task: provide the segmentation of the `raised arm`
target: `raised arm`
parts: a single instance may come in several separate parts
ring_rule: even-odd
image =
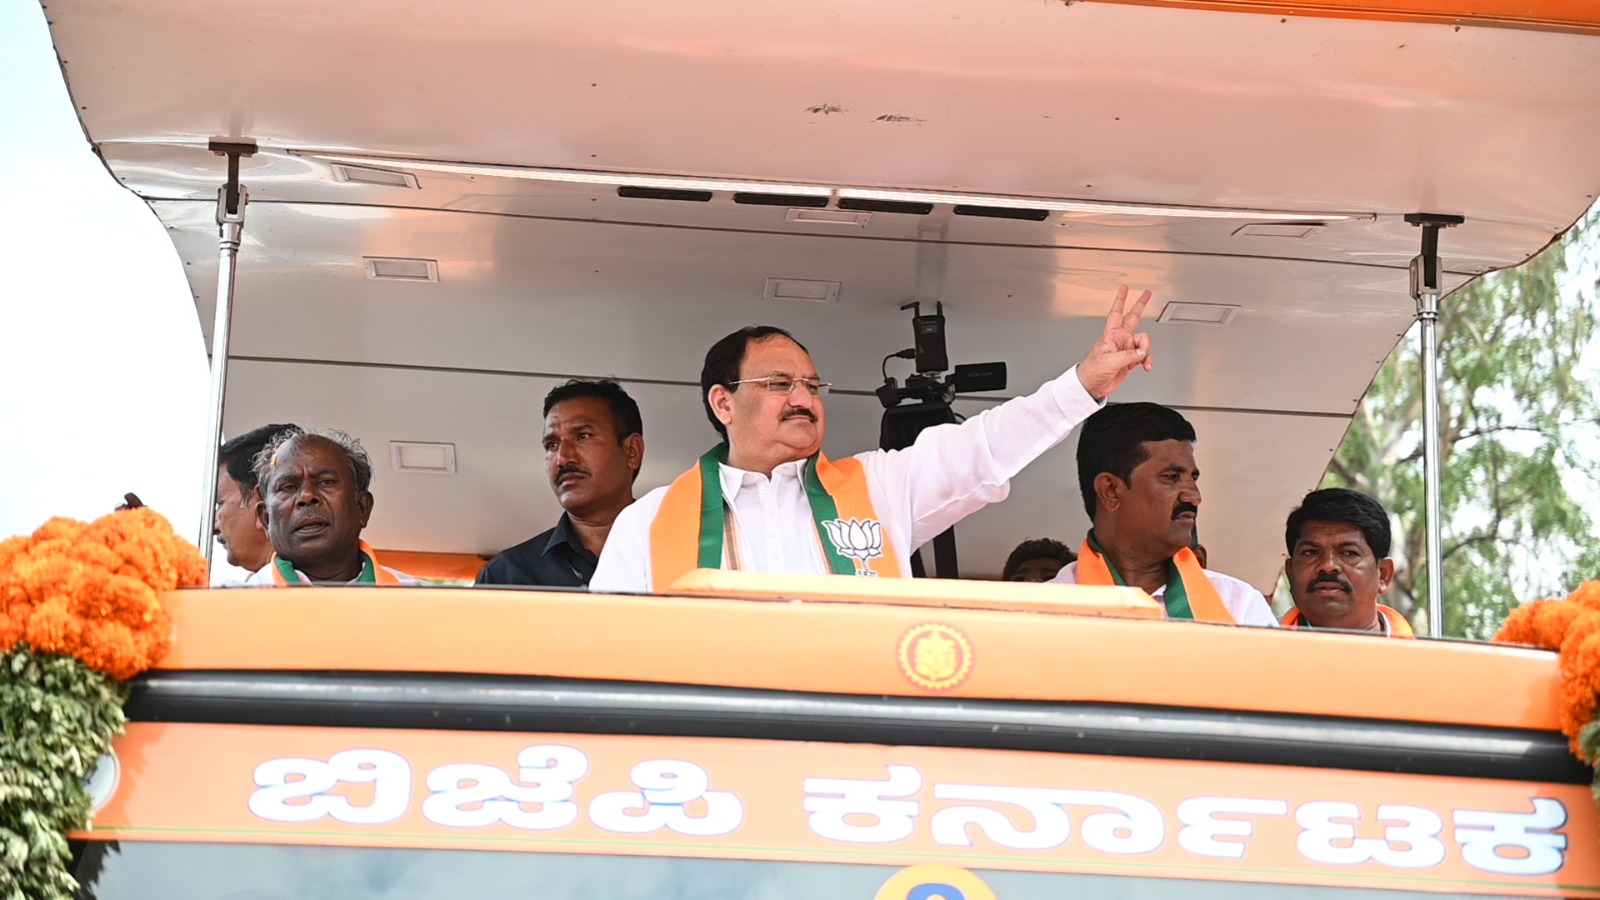
[[[890,521],[911,523],[911,533],[895,537],[914,548],[984,505],[1006,498],[1010,481],[1023,467],[1060,442],[1138,368],[1152,369],[1149,336],[1136,330],[1151,296],[1147,290],[1128,309],[1126,285],[1117,290],[1104,331],[1079,364],[1026,397],[1015,398],[958,424],[928,428],[907,450],[860,454],[871,473],[875,505],[897,509]]]

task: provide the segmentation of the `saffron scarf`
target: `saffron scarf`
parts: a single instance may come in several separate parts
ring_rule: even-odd
[[[824,558],[832,574],[900,577],[898,556],[873,507],[863,464],[853,457],[834,463],[818,452],[803,465],[803,481]],[[727,460],[728,444],[722,443],[703,454],[695,466],[673,480],[650,527],[650,547],[653,585],[658,590],[669,586],[684,574],[698,568],[722,569],[726,558],[725,537],[728,533],[727,504],[722,491],[720,465]]]
[[[374,584],[398,586],[402,583],[391,573],[378,564],[375,552],[363,539],[358,545],[362,561],[362,569],[355,583],[362,584]],[[275,586],[297,586],[302,585],[299,574],[291,562],[275,554],[270,564]]]
[[[1168,582],[1162,598],[1169,618],[1236,624],[1234,619],[1190,548],[1184,547],[1168,562]],[[1126,586],[1125,580],[1101,551],[1092,530],[1080,547],[1076,573],[1077,583],[1088,585],[1111,585]]]
[[[1395,610],[1382,604],[1376,604],[1377,611],[1388,623],[1388,637],[1407,639],[1415,639],[1415,633],[1405,618]],[[1293,608],[1281,619],[1280,624],[1285,627],[1313,627],[1306,621],[1298,608]]]

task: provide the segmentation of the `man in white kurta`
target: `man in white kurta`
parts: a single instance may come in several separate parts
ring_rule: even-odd
[[[1016,398],[960,423],[925,429],[911,447],[898,451],[875,450],[859,454],[872,504],[902,573],[910,573],[910,552],[982,506],[1006,498],[1010,479],[1095,411],[1135,368],[1151,368],[1148,335],[1135,333],[1150,292],[1125,311],[1126,287],[1118,291],[1103,334],[1082,362],[1029,396]],[[830,572],[804,483],[805,468],[821,446],[826,420],[822,391],[808,352],[783,331],[767,328],[736,332],[713,347],[701,378],[708,414],[727,439],[726,457],[717,467],[732,545],[725,549],[723,564],[754,571],[817,574]],[[589,587],[592,591],[645,593],[669,587],[654,583],[650,531],[668,488],[658,488],[618,515]]]

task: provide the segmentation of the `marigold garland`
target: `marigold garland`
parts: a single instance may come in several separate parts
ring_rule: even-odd
[[[1558,652],[1561,681],[1558,720],[1574,754],[1585,763],[1596,764],[1596,714],[1600,709],[1600,579],[1583,583],[1565,599],[1545,599],[1525,604],[1513,610],[1493,640],[1499,643],[1521,644]],[[1596,793],[1600,799],[1600,780],[1596,780]]]
[[[72,656],[96,671],[124,681],[152,666],[170,647],[171,617],[161,604],[160,595],[181,586],[203,586],[206,582],[206,565],[194,546],[175,535],[167,520],[152,510],[141,508],[111,513],[89,524],[62,518],[51,519],[28,537],[11,538],[0,544],[0,648],[8,649],[23,641],[37,652]]]
[[[160,600],[164,591],[206,584],[206,564],[195,547],[175,535],[166,519],[147,508],[120,510],[89,523],[53,517],[33,533],[0,541],[0,774],[0,896],[70,898],[76,887],[68,868],[67,831],[85,827],[90,806],[83,781],[123,725],[124,681],[156,664],[171,645],[171,617]]]

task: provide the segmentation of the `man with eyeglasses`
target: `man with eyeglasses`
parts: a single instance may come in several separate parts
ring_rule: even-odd
[[[788,573],[910,577],[910,552],[977,509],[1006,497],[1010,479],[1095,411],[1135,368],[1151,369],[1148,335],[1135,332],[1151,294],[1146,290],[1128,310],[1126,285],[1118,290],[1103,333],[1081,363],[1027,397],[1016,398],[960,423],[925,429],[910,448],[900,451],[873,450],[833,462],[820,452],[826,426],[825,390],[806,348],[777,326],[746,327],[721,339],[708,350],[701,376],[701,395],[708,418],[724,440],[668,486],[651,492],[617,516],[589,587],[593,592],[645,592],[667,589],[685,573],[701,567]]]

